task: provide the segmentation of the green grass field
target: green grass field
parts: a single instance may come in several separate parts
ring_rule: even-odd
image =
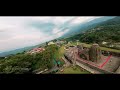
[[[60,59],[64,54],[65,50],[64,49],[64,45],[62,45],[58,50],[58,52],[56,52],[55,57]]]
[[[59,50],[59,57],[58,55],[59,58],[63,57],[63,56],[65,52],[64,48],[65,46],[64,45],[60,47]]]
[[[64,64],[64,62],[61,58],[63,57],[65,52],[64,47],[64,45],[62,45],[58,50],[55,55],[56,60],[60,60],[62,65]]]
[[[58,72],[58,74],[89,74],[91,73],[87,71],[82,69],[78,66],[73,66],[75,67],[71,66],[69,67],[64,68],[64,71],[62,72]]]
[[[114,52],[120,53],[120,50],[108,48],[104,47],[100,47],[101,49],[102,50]],[[86,47],[90,48],[92,44],[88,44],[79,42],[78,44],[82,44],[85,48]],[[68,44],[71,45],[77,45],[77,43],[75,42],[70,43],[72,44]]]

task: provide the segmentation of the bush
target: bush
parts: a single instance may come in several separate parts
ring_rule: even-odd
[[[8,57],[10,58],[2,59],[0,61],[0,65],[1,63],[0,68],[0,73],[8,73],[6,74],[12,73],[17,74],[30,73],[35,70],[38,69],[39,69],[43,70],[47,68],[49,69],[53,67],[53,62],[54,54],[57,52],[58,48],[56,45],[49,45],[51,46],[47,46],[43,52],[32,55],[27,54],[23,54],[23,53],[12,56]]]

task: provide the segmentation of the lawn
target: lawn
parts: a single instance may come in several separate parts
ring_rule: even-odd
[[[85,70],[84,70],[78,66],[73,66],[75,67],[71,66],[69,67],[65,67],[63,70],[63,72],[58,72],[58,74],[90,74],[90,72],[89,72]]]
[[[65,52],[64,47],[64,45],[63,45],[60,47],[59,48],[55,55],[56,60],[60,60],[62,65],[64,64],[64,62],[61,58],[63,57]]]
[[[59,50],[59,57],[58,55],[59,58],[63,57],[63,56],[65,52],[64,48],[65,46],[64,45],[60,47]]]
[[[104,47],[100,47],[101,49],[101,50],[114,52],[120,53],[120,50],[108,48]],[[86,47],[90,48],[91,46],[91,44],[88,44],[79,42],[79,44],[81,44],[85,47]],[[73,42],[69,45],[76,45],[76,42]]]
[[[108,48],[104,47],[100,47],[101,50],[107,51],[116,52],[120,53],[120,50]],[[83,43],[83,46],[86,47],[90,48],[91,46],[92,45],[88,44]]]

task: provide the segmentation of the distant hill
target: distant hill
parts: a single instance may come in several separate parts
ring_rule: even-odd
[[[103,16],[105,17],[97,18],[88,22],[85,22],[81,24],[76,25],[71,28],[68,27],[69,30],[70,28],[69,32],[62,36],[62,37],[66,38],[64,37],[69,37],[74,35],[80,33],[87,31],[89,29],[91,29],[95,27],[99,24],[105,21],[115,18],[115,16],[109,16],[111,17],[107,16]]]
[[[46,43],[43,43],[38,45],[26,47],[18,49],[5,52],[0,53],[0,57],[6,57],[4,56],[14,55],[18,53],[21,53],[25,51],[25,52],[37,47],[44,45]]]
[[[18,53],[22,53],[22,52],[31,50],[31,49],[35,47],[33,46],[29,47],[27,47],[14,50],[5,52],[0,53],[0,57],[4,57],[9,55],[13,55]]]
[[[81,24],[76,25],[70,28],[68,26],[69,24],[73,19],[63,24],[63,25],[62,24],[60,28],[64,30],[66,30],[66,29],[70,29],[69,32],[62,36],[62,37],[60,37],[57,39],[66,38],[66,37],[70,37],[70,38],[67,38],[67,40],[74,40],[74,39],[78,39],[84,42],[96,42],[96,41],[101,41],[98,39],[95,40],[95,38],[98,38],[99,35],[101,35],[100,38],[103,38],[101,37],[102,35],[101,34],[98,34],[98,36],[96,36],[97,34],[96,33],[98,32],[96,31],[96,33],[95,33],[96,35],[94,35],[91,33],[91,34],[88,32],[84,35],[83,33],[88,30],[92,30],[93,28],[95,28],[95,30],[96,30],[96,28],[101,27],[101,26],[104,26],[103,29],[101,29],[104,32],[104,28],[106,30],[109,28],[107,27],[107,29],[105,27],[108,26],[108,23],[109,25],[115,25],[114,27],[113,26],[109,27],[110,28],[112,27],[115,29],[116,28],[116,31],[119,31],[117,30],[119,28],[120,25],[119,24],[120,24],[120,18],[118,17],[115,18],[115,16],[112,16],[112,17],[107,17],[106,15],[105,17],[98,18],[88,22],[85,22]],[[43,44],[40,44],[35,46],[25,47],[26,48],[16,49],[16,50],[8,51],[8,52],[3,52],[3,53],[0,53],[0,57],[3,57],[8,55],[17,54],[17,53],[22,53],[23,51],[28,51],[31,50],[31,49],[39,46]],[[106,34],[105,33],[103,34],[104,35],[104,37],[109,37],[110,38],[110,36],[108,36],[108,33],[112,35],[111,33],[113,33],[114,34],[115,33],[117,35],[119,34],[119,32],[115,33],[114,31],[111,30],[108,30],[111,31],[110,33],[109,32]],[[112,36],[111,38],[114,38],[111,40],[118,38],[120,35],[116,37],[115,35]],[[102,40],[109,40],[108,38],[107,39],[104,39],[104,38],[101,40],[102,41]],[[46,27],[46,31],[48,28]],[[79,33],[82,33],[82,34],[79,34]],[[78,34],[78,35],[75,35],[75,34]],[[117,26],[118,28],[116,28]],[[93,35],[92,37],[91,35]],[[107,35],[105,36],[105,35]],[[106,26],[105,26],[106,25]],[[39,26],[38,27],[39,27]],[[115,27],[115,28],[114,28]],[[106,32],[106,31],[105,31]],[[105,34],[105,35],[104,35]],[[75,35],[75,36],[74,35]],[[92,39],[91,38],[92,38]],[[94,39],[93,38],[94,38]],[[44,43],[43,43],[44,44]]]
[[[101,23],[100,23],[94,27],[91,27],[91,29],[88,29],[86,32],[75,35],[66,39],[66,40],[71,41],[69,40],[73,40],[73,41],[78,39],[79,40],[82,42],[91,43],[95,43],[93,42],[100,43],[104,41],[111,43],[119,43],[120,41],[120,17],[115,17],[111,19],[103,22]]]

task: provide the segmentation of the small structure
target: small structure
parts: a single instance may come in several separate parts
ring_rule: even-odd
[[[114,45],[109,45],[109,47],[114,47]]]
[[[104,45],[108,43],[108,42],[103,41],[102,44],[104,44]]]
[[[69,41],[68,44],[71,44],[72,42],[73,41]]]
[[[47,44],[49,45],[56,44],[52,41]]]
[[[60,46],[66,42],[64,41],[60,40],[62,41],[56,41],[56,45]]]
[[[5,59],[7,58],[9,57],[5,57]]]

